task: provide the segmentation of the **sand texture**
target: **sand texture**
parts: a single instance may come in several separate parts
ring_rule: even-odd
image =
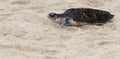
[[[120,0],[0,0],[0,59],[120,59]],[[115,17],[111,20],[113,21],[102,26],[88,25],[87,25],[80,27],[73,27],[61,28],[61,26],[60,25],[53,22],[49,19],[47,17],[48,13],[53,12],[59,13],[63,13],[66,9],[73,8],[82,8],[80,7],[93,8],[109,11],[110,13],[115,15]]]

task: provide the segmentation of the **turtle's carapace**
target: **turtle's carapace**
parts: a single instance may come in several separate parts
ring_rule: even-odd
[[[70,8],[72,9],[67,9],[64,13],[60,14],[54,13],[50,13],[48,14],[48,18],[49,18],[54,21],[58,23],[62,24],[62,26],[79,26],[87,24],[100,25],[102,25],[106,23],[111,20],[111,19],[115,16],[111,14],[107,11],[100,10],[96,9],[86,8]]]

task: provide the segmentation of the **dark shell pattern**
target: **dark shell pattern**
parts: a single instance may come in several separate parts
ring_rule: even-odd
[[[112,19],[114,15],[110,14],[109,12],[95,9],[87,8],[72,8],[67,10],[62,14],[65,16],[72,18],[74,21],[79,22],[85,22],[93,24],[94,23],[105,23],[111,19],[111,17]]]

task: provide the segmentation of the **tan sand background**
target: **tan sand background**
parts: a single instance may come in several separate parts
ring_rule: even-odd
[[[0,59],[120,59],[120,0],[0,0]],[[79,8],[83,7],[94,8],[108,11],[115,15],[115,16],[112,20],[114,21],[106,24],[102,26],[94,26],[88,25],[81,27],[75,27],[61,28],[59,24],[54,23],[47,18],[47,14],[50,12],[54,12],[61,13],[65,11],[67,9],[75,7],[74,8],[80,7]]]

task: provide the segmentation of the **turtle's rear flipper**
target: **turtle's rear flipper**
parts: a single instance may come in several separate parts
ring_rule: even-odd
[[[114,16],[115,15],[110,15],[105,19],[108,19],[108,23],[109,22],[113,21],[111,20]]]
[[[115,15],[110,15],[109,17],[111,20],[114,16]]]

